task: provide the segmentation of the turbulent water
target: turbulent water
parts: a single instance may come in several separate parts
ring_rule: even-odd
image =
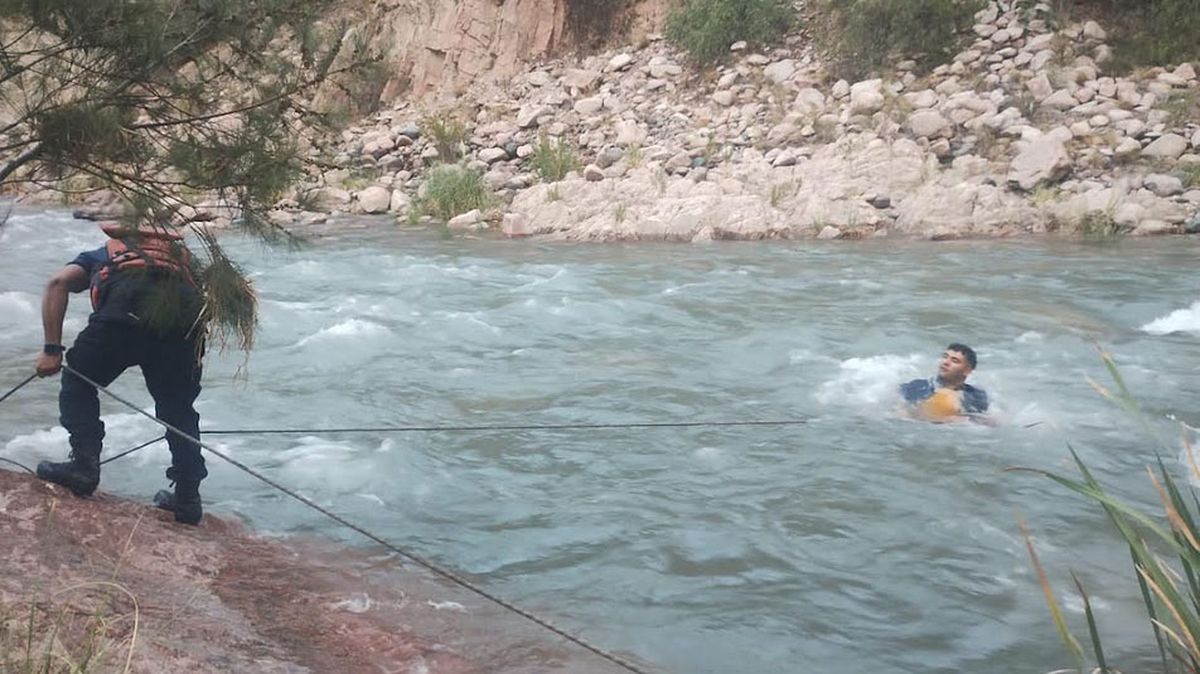
[[[238,352],[210,356],[199,408],[206,428],[238,428],[664,422],[807,419],[804,425],[780,427],[209,437],[235,457],[396,542],[581,635],[660,671],[687,674],[742,672],[1044,672],[1070,663],[1055,634],[1016,526],[1016,512],[1026,520],[1081,638],[1081,604],[1067,589],[1071,568],[1090,589],[1111,656],[1127,672],[1156,657],[1126,553],[1095,508],[1043,478],[1003,470],[1016,465],[1068,471],[1068,441],[1120,493],[1149,507],[1156,500],[1142,468],[1154,458],[1154,444],[1092,389],[1086,379],[1107,380],[1093,342],[1109,349],[1159,428],[1174,434],[1164,416],[1200,421],[1200,311],[1196,240],[1179,238],[1105,246],[1039,242],[568,245],[452,238],[382,226],[289,252],[231,239],[230,249],[253,277],[263,299],[260,341],[247,363]],[[40,343],[39,296],[44,279],[79,250],[100,245],[99,231],[56,212],[15,215],[0,233],[0,387],[7,389],[29,371]],[[990,392],[999,426],[929,425],[894,417],[897,383],[933,373],[937,356],[948,341],[970,342],[981,356],[973,382]],[[216,459],[209,459],[208,508],[272,533],[320,533],[362,541]],[[65,454],[65,433],[56,426],[56,383],[38,382],[0,406],[0,455],[28,463]],[[102,488],[138,499],[165,485],[166,450],[161,443],[106,468]],[[109,455],[156,436],[151,423],[106,401]],[[114,388],[148,405],[138,374],[131,371]],[[85,325],[83,297],[68,312],[68,336]],[[1166,461],[1178,468],[1178,446],[1170,445]]]

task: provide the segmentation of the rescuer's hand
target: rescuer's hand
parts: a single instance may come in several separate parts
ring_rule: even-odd
[[[49,354],[43,353],[39,355],[36,364],[36,371],[39,377],[46,377],[55,375],[61,370],[63,357],[62,354]]]

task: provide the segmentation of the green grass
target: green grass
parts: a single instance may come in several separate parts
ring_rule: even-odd
[[[463,151],[463,144],[468,138],[467,128],[461,119],[453,115],[445,116],[429,116],[423,119],[419,125],[424,136],[431,142],[438,153],[438,157],[442,162],[449,163],[454,162],[461,158]]]
[[[1080,232],[1085,238],[1094,239],[1109,239],[1121,236],[1127,232],[1127,228],[1115,221],[1113,213],[1111,209],[1091,211],[1085,213],[1080,222]]]
[[[1159,107],[1168,113],[1168,117],[1166,121],[1168,128],[1181,128],[1188,122],[1200,119],[1200,90],[1190,89],[1180,91],[1173,91],[1166,100]]]
[[[1175,172],[1184,184],[1185,189],[1200,188],[1200,164],[1189,164],[1179,168]]]
[[[699,64],[707,66],[726,60],[730,54],[729,48],[734,42],[745,41],[755,48],[770,46],[781,39],[796,22],[796,11],[789,0],[687,0],[672,12],[667,19],[666,37]]]
[[[922,70],[946,61],[969,38],[975,12],[984,7],[981,0],[823,0],[824,27],[816,33],[819,44],[832,58],[838,75],[852,80],[880,70],[893,59],[908,58],[914,59]]]
[[[561,181],[571,172],[581,168],[582,164],[574,148],[566,141],[553,139],[543,136],[539,140],[530,159],[533,167],[543,182],[551,183]]]
[[[415,223],[427,215],[444,222],[458,215],[477,209],[488,209],[493,203],[494,197],[485,184],[481,174],[459,166],[447,165],[435,168],[429,174],[417,198],[413,200],[409,215],[410,222]]]
[[[374,184],[383,173],[380,169],[373,167],[361,167],[352,170],[348,176],[342,182],[343,189],[350,191],[359,191]]]
[[[1161,502],[1161,513],[1146,512],[1119,498],[1102,486],[1073,447],[1070,451],[1080,477],[1075,478],[1040,469],[1016,468],[1045,477],[1081,496],[1101,509],[1117,531],[1115,544],[1130,551],[1133,567],[1130,582],[1137,582],[1146,612],[1144,617],[1155,637],[1162,673],[1200,673],[1200,527],[1200,496],[1188,482],[1200,480],[1200,471],[1187,428],[1181,427],[1189,476],[1179,481],[1160,457],[1163,452],[1175,453],[1174,442],[1164,437],[1139,406],[1111,356],[1101,350],[1102,359],[1114,384],[1112,389],[1092,381],[1093,388],[1137,422],[1155,447],[1156,459],[1153,466],[1147,466],[1148,477]],[[1116,672],[1105,653],[1101,629],[1084,585],[1072,574],[1073,586],[1082,599],[1088,630],[1089,655],[1069,629],[1060,604],[1023,522],[1018,522],[1054,623],[1077,669],[1085,672],[1093,661],[1101,673]]]
[[[1151,66],[1172,66],[1183,62],[1200,60],[1200,0],[1143,0],[1136,2],[1125,0],[1091,0],[1088,5],[1112,12],[1115,18],[1102,22],[1110,33],[1108,41],[1113,49],[1113,60],[1106,65],[1106,70],[1118,75],[1127,73],[1137,68]]]

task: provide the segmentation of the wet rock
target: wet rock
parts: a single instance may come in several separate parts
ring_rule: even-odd
[[[839,238],[842,235],[841,230],[836,227],[827,225],[821,229],[816,238],[822,240],[831,240]]]
[[[453,230],[470,230],[477,229],[480,224],[484,222],[482,213],[478,208],[465,213],[461,214],[452,218],[446,222],[447,228]]]

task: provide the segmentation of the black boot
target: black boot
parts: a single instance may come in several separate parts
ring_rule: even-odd
[[[69,460],[65,462],[54,462],[44,461],[38,464],[36,474],[40,479],[64,486],[77,496],[83,497],[90,496],[98,486],[100,476],[99,453],[95,453],[73,450]]]
[[[168,490],[159,490],[154,497],[154,505],[161,509],[173,512],[176,521],[185,524],[196,525],[200,522],[203,512],[200,496],[198,491],[199,481],[176,481],[173,492]]]

